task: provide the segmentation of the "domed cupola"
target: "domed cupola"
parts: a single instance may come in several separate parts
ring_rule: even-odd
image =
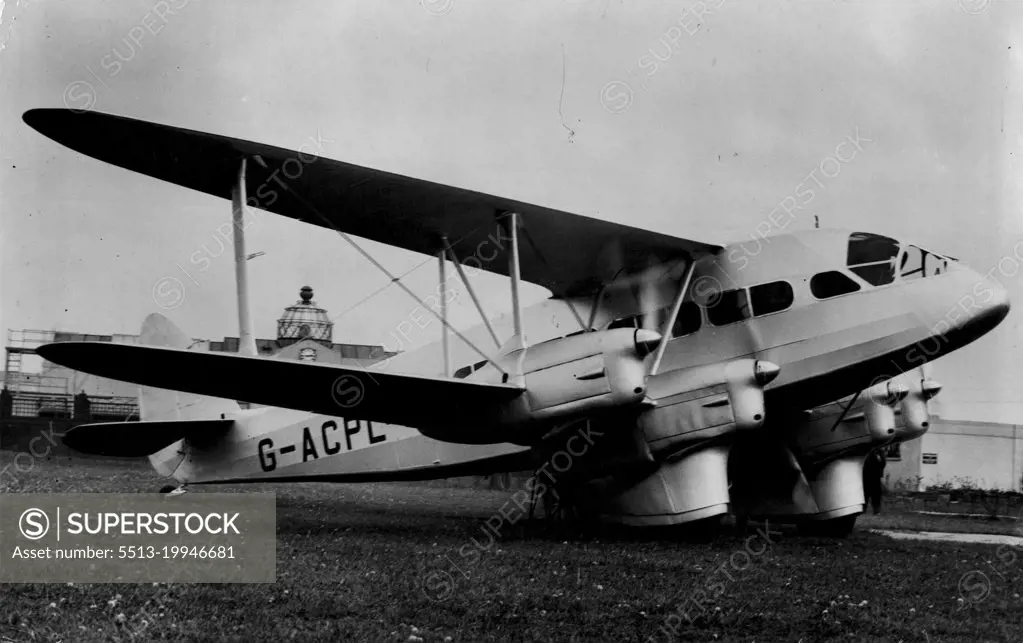
[[[300,289],[300,300],[293,305],[286,308],[282,316],[278,321],[277,339],[279,345],[284,346],[306,339],[316,340],[330,346],[332,342],[332,332],[333,324],[330,320],[325,309],[318,307],[313,299],[313,291],[311,287],[305,286]]]

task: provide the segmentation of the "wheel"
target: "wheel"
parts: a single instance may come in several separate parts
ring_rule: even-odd
[[[159,493],[164,494],[170,493],[172,491],[176,489],[177,488],[173,485],[164,485],[159,489]]]
[[[832,538],[844,538],[849,536],[853,532],[855,524],[859,514],[853,514],[829,520],[815,521],[804,521],[799,526],[800,533],[807,536],[812,536]]]

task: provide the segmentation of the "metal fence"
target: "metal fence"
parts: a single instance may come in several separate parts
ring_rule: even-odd
[[[17,392],[11,395],[10,410],[4,417],[31,418],[72,419],[84,421],[130,421],[137,420],[139,416],[137,400],[131,397],[95,396],[83,398],[70,395],[59,395],[31,392]]]

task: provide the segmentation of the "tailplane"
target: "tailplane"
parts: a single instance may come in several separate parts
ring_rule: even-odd
[[[133,457],[148,456],[155,469],[162,475],[172,475],[186,454],[181,442],[190,438],[215,439],[230,431],[234,423],[233,416],[241,409],[235,401],[142,386],[139,393],[140,421],[80,425],[68,431],[62,439],[66,445],[83,453],[113,457]],[[188,349],[192,341],[162,315],[152,314],[144,320],[139,343],[154,346]],[[179,377],[187,378],[190,373],[182,372]]]

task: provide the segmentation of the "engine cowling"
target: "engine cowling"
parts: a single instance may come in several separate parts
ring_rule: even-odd
[[[752,359],[740,359],[731,361],[675,370],[651,379],[649,397],[656,403],[656,407],[644,413],[638,423],[653,451],[674,450],[682,444],[716,437],[732,431],[756,429],[763,425],[766,413],[762,388],[777,376],[781,369],[773,363]]]
[[[901,402],[901,410],[902,424],[895,429],[896,438],[900,440],[911,440],[924,434],[930,426],[930,419],[928,402],[938,394],[942,388],[941,384],[931,379],[912,380],[909,392]]]
[[[645,399],[647,391],[645,357],[660,340],[662,335],[652,330],[623,328],[581,334],[540,343],[511,353],[506,357],[514,366],[512,371],[519,374],[527,392],[506,419],[510,422],[558,420],[587,414],[598,410],[637,404]]]
[[[907,388],[896,380],[887,380],[873,385],[863,391],[859,396],[846,398],[806,411],[806,421],[793,423],[788,429],[800,455],[809,461],[820,464],[850,453],[864,453],[895,438],[896,425],[894,408],[907,396]]]
[[[908,393],[906,386],[894,380],[889,380],[874,385],[863,392],[867,402],[863,411],[870,433],[871,441],[877,443],[889,441],[894,438],[896,426],[895,409],[906,397]]]

